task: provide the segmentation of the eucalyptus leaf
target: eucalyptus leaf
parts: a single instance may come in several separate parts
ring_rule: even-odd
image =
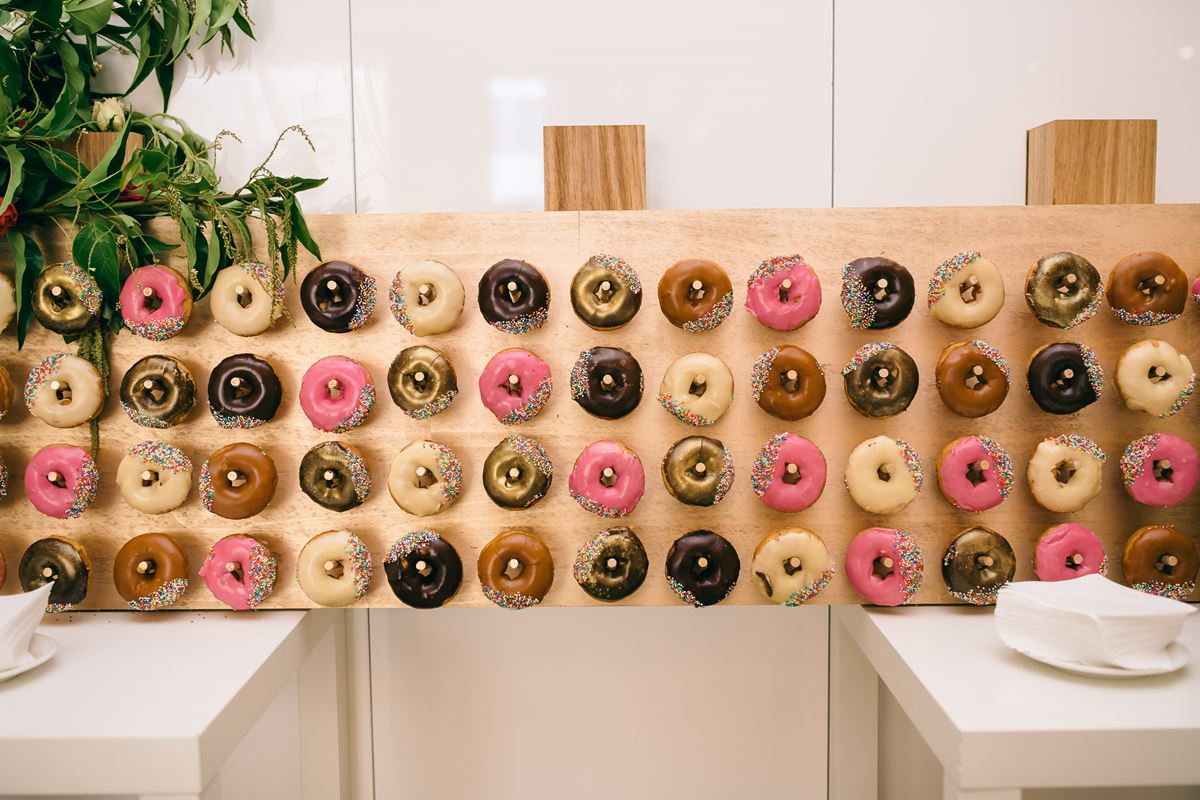
[[[15,277],[17,316],[17,331],[18,348],[22,347],[32,320],[32,304],[30,300],[34,283],[44,264],[43,257],[35,241],[26,234],[10,229],[6,234],[15,267]]]
[[[115,299],[119,295],[120,287],[119,262],[117,251],[116,235],[110,225],[103,223],[93,223],[82,228],[77,234],[72,245],[72,258],[78,266],[93,274],[102,291],[107,298]]]
[[[8,179],[4,197],[0,204],[0,214],[4,213],[15,201],[17,192],[21,182],[25,157],[21,150],[15,145],[10,144],[2,147],[8,164]]]

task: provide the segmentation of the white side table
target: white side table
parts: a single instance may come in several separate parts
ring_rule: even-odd
[[[944,768],[944,800],[1020,800],[1023,788],[1200,785],[1200,664],[1194,663],[1171,675],[1119,680],[1079,677],[1030,660],[1003,645],[995,631],[991,610],[955,607],[884,609],[841,606],[831,609],[830,796],[833,800],[873,800],[877,795],[878,681],[885,684]],[[1200,619],[1190,617],[1181,640],[1196,658],[1200,658]]]
[[[301,784],[305,797],[345,797],[347,782],[343,704],[344,622],[338,610],[243,613],[201,612],[111,613],[78,612],[47,619],[38,631],[58,641],[58,652],[47,664],[0,685],[0,795],[134,794],[146,798],[204,798],[221,766],[285,684],[295,675],[299,684]]]

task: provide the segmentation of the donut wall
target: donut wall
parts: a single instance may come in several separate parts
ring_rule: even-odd
[[[1200,505],[1192,489],[1164,508],[1141,504],[1126,491],[1121,462],[1127,444],[1154,433],[1200,444],[1196,401],[1165,418],[1127,408],[1114,379],[1118,358],[1138,341],[1158,339],[1195,359],[1200,311],[1189,297],[1181,318],[1151,327],[1128,324],[1104,301],[1092,318],[1066,330],[1039,323],[1025,300],[1026,274],[1044,256],[1068,250],[1091,262],[1104,280],[1123,257],[1142,250],[1166,253],[1193,279],[1200,268],[1200,206],[1099,206],[572,213],[315,217],[310,225],[326,259],[348,262],[376,279],[378,302],[362,327],[340,334],[320,329],[302,309],[300,280],[287,282],[284,302],[290,315],[259,335],[241,337],[214,321],[209,299],[201,300],[179,334],[160,343],[125,332],[114,338],[95,499],[76,519],[58,519],[38,511],[22,480],[35,453],[51,444],[88,447],[88,425],[55,429],[27,411],[20,389],[45,356],[74,349],[36,323],[20,352],[10,330],[0,338],[0,360],[17,386],[17,400],[0,425],[0,454],[9,469],[8,497],[0,501],[0,549],[9,567],[3,593],[19,592],[18,565],[31,542],[66,535],[87,549],[90,578],[80,609],[126,609],[133,566],[161,557],[151,536],[123,553],[117,582],[113,564],[128,539],[144,533],[170,534],[187,556],[174,608],[225,608],[198,574],[213,543],[233,533],[254,536],[277,558],[275,589],[260,602],[263,609],[317,606],[298,580],[298,555],[311,538],[328,531],[354,531],[359,541],[326,536],[304,567],[311,585],[372,565],[350,582],[361,607],[400,607],[382,563],[393,544],[415,531],[432,530],[462,558],[462,581],[449,606],[528,605],[480,582],[478,563],[498,578],[513,567],[522,591],[546,592],[540,605],[602,605],[605,593],[620,595],[642,555],[627,536],[593,539],[602,530],[626,525],[644,545],[647,578],[620,605],[682,605],[687,600],[736,604],[866,602],[847,577],[847,551],[860,530],[893,527],[912,537],[864,536],[853,568],[861,574],[899,575],[910,586],[923,577],[910,602],[936,604],[989,599],[969,578],[1015,567],[1015,579],[1034,580],[1034,548],[1044,530],[1070,522],[1094,532],[1099,544],[1074,537],[1047,551],[1062,571],[1103,562],[1110,576],[1123,582],[1122,549],[1142,526],[1175,526],[1149,533],[1139,563],[1175,579],[1194,564]],[[238,520],[207,511],[200,466],[217,451],[240,441],[269,454],[279,476],[267,508]],[[396,273],[428,259],[448,264],[466,287],[462,317],[446,332],[417,337],[396,321],[387,294]],[[140,426],[122,409],[117,389],[135,362],[159,354],[179,359],[196,379],[196,405],[183,421],[164,430]],[[147,441],[173,443],[193,462],[193,478],[183,504],[160,515],[134,510],[117,487],[118,468],[131,448]],[[599,331],[583,323],[572,308],[572,279],[597,254],[610,254],[637,272],[641,308],[623,328]],[[656,289],[667,268],[686,258],[713,261],[732,279],[733,311],[714,327],[721,308],[680,328],[664,316]],[[533,315],[499,329],[486,322],[476,295],[481,276],[507,258],[534,264],[548,280],[551,301],[544,326]],[[437,348],[452,363],[459,391],[438,414],[407,416],[391,397],[388,372],[400,351],[417,344]],[[875,284],[880,258],[905,266],[915,282],[915,305],[905,319],[885,331],[854,328],[840,298],[844,265],[882,300],[897,290],[896,275]],[[271,420],[255,427],[221,427],[208,407],[212,388],[228,418],[243,413],[238,376],[263,376],[262,360],[274,368],[282,398]],[[1008,394],[992,413],[972,418],[950,411],[934,382],[940,359],[954,382],[996,384],[999,352],[1012,374]],[[334,427],[322,388],[357,394],[363,378],[346,360],[328,360],[301,386],[316,361],[339,356],[357,360],[373,380],[377,401],[358,426],[336,433],[316,429],[310,416]],[[985,265],[998,267],[1005,298],[994,318],[973,329],[953,328],[930,312],[926,291],[934,271],[973,313],[1000,300]],[[362,503],[329,484],[324,506],[300,490],[300,475],[317,482],[346,450],[322,442],[352,445],[374,487]],[[676,271],[666,302],[678,316],[706,308],[721,274],[694,262]],[[770,329],[747,310],[747,280],[758,270],[760,315],[771,316],[772,299],[804,296],[806,323],[792,332]],[[1046,260],[1048,304],[1088,279],[1086,263]],[[533,275],[511,266],[492,273],[486,294],[503,293],[513,277],[518,301],[539,300]],[[445,568],[449,556],[428,533],[404,540],[416,550],[404,569]],[[1178,452],[1173,465],[1160,452],[1147,462],[1151,482],[1195,472],[1195,452]],[[258,480],[235,448],[214,459],[209,479]],[[962,507],[991,506],[980,513],[959,509],[939,489],[938,462],[947,444],[972,435],[944,454],[961,475],[947,479]],[[783,382],[779,403],[798,419],[787,421],[763,411],[754,394]],[[689,425],[718,410],[726,378],[719,364],[694,352],[716,357],[732,375],[733,401],[711,426]],[[628,291],[631,277],[614,258],[591,262],[615,281],[602,293]],[[1134,300],[1166,290],[1153,269],[1132,275]],[[1129,355],[1154,387],[1171,379],[1153,357]],[[645,390],[637,401],[635,369],[617,353],[601,349],[576,368],[582,350],[620,347],[636,359]],[[958,534],[981,526],[1005,538],[1013,551],[978,529],[949,549],[953,594],[943,577],[944,556]],[[548,400],[537,362],[496,355],[507,348],[525,348],[550,367]],[[407,512],[390,496],[388,471],[403,452],[400,490]],[[444,364],[417,360],[422,384],[445,380]],[[1027,366],[1036,352],[1032,373],[1049,388],[1037,404],[1026,389]],[[636,468],[629,450],[640,460],[646,483],[640,502],[628,482]],[[1026,482],[1031,456],[1045,496],[1039,504]],[[697,529],[721,535],[684,538],[671,554],[678,581],[665,572],[674,541]],[[445,288],[416,268],[407,287]],[[813,368],[825,379],[825,398],[793,389],[817,382]],[[783,528],[805,528],[812,536],[763,540]],[[825,486],[813,485],[818,448],[826,463]],[[998,505],[978,497],[989,487],[1006,489]],[[481,401],[480,377],[488,369],[488,394],[496,414]],[[769,506],[755,490],[787,489]],[[537,539],[514,535],[484,550],[505,531],[527,531]],[[1099,468],[1100,487],[1093,500],[1087,483]],[[590,573],[574,568],[582,547]],[[780,367],[761,357],[777,347]],[[549,489],[538,477],[552,463]],[[864,295],[850,313],[867,314]],[[909,503],[904,486],[922,484]],[[484,472],[499,490],[485,491]]]

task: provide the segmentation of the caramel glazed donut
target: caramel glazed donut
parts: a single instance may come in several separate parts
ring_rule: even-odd
[[[760,408],[777,418],[790,421],[802,419],[812,414],[822,404],[826,391],[826,383],[820,365],[812,355],[801,348],[790,345],[783,345],[764,352],[754,363],[751,374],[752,393]]]
[[[239,442],[218,449],[202,465],[199,482],[202,506],[207,510],[226,519],[244,519],[256,515],[268,506],[275,492],[278,476],[274,462],[267,453],[255,445]]]
[[[174,605],[186,591],[188,584],[188,561],[186,555],[172,536],[164,533],[147,533],[133,537],[124,544],[115,556],[113,570],[114,585],[121,596],[133,610],[151,611]]]
[[[1122,556],[1122,567],[1128,584],[1139,591],[1177,599],[1184,599],[1194,592],[1200,564],[1200,555],[1192,538],[1172,525],[1150,525],[1138,529],[1125,543]]]
[[[665,271],[660,279],[657,291],[661,311],[670,323],[690,334],[716,329],[729,315],[733,304],[732,284],[728,275],[722,267],[714,262],[700,259],[689,259],[675,263]]]
[[[1185,309],[1188,295],[1188,282],[1185,274],[1175,261],[1163,253],[1150,251],[1131,254],[1120,261],[1109,274],[1106,293],[1109,305],[1118,317],[1127,323],[1142,326],[1163,324],[1179,318]]]
[[[511,530],[500,533],[481,549],[477,568],[482,590],[486,597],[501,608],[519,610],[538,604],[546,595],[553,584],[554,566],[551,552],[542,540],[533,533],[521,530]]]
[[[951,343],[941,353],[935,371],[935,382],[944,405],[954,413],[967,418],[977,418],[992,413],[1002,405],[1009,391],[1010,369],[1004,357],[991,345],[981,340]]]

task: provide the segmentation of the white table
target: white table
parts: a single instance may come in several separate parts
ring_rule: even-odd
[[[1020,800],[1023,787],[1160,786],[1200,784],[1200,662],[1171,675],[1119,680],[1075,676],[1034,661],[1006,648],[995,633],[991,609],[940,607],[885,609],[839,606],[831,611],[830,797],[836,800],[876,798],[878,682],[883,681],[944,768],[945,800]],[[1180,641],[1200,660],[1200,614],[1191,616]]]
[[[58,641],[58,652],[47,664],[0,685],[0,794],[132,794],[147,798],[203,798],[224,762],[283,686],[295,675],[299,685],[302,782],[305,797],[344,797],[347,779],[342,705],[343,617],[337,610],[236,613],[213,612],[74,613],[46,619],[38,631]]]

